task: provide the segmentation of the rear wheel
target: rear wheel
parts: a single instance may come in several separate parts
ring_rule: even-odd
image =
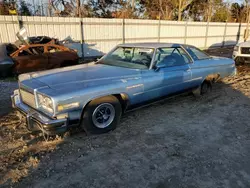
[[[205,80],[200,86],[192,91],[193,95],[198,98],[202,96],[200,95],[204,95],[208,93],[212,90],[212,82],[208,80]]]
[[[114,130],[119,122],[121,115],[122,111],[120,103],[118,99],[114,96],[106,96],[94,100],[89,103],[84,111],[83,115],[82,116],[82,120],[81,127],[88,133],[94,134],[98,134],[105,133],[109,131]]]
[[[211,81],[207,80],[205,80],[202,84],[200,90],[200,94],[203,95],[208,93],[211,92],[212,88],[212,84]]]

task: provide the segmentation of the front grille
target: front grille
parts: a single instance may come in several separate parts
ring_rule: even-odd
[[[34,108],[36,107],[35,97],[34,94],[29,92],[22,89],[20,89],[21,98],[23,102],[30,106]]]
[[[241,50],[241,54],[250,54],[250,48],[248,47],[242,47]]]

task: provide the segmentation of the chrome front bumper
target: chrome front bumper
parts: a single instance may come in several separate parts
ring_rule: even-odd
[[[25,104],[20,100],[20,95],[18,90],[15,90],[13,95],[11,97],[12,102],[12,106],[16,109],[19,117],[23,119],[25,119],[28,130],[33,131],[42,131],[46,133],[46,134],[53,135],[65,132],[67,129],[68,124],[68,120],[66,118],[62,119],[53,119],[39,112]]]

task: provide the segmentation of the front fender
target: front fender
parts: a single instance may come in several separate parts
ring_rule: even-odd
[[[130,98],[128,94],[124,92],[120,93],[115,93],[115,92],[113,93],[109,93],[103,94],[103,93],[99,95],[95,96],[94,96],[90,98],[85,102],[84,103],[82,106],[81,111],[81,115],[83,114],[86,107],[90,102],[96,99],[103,97],[112,95],[115,96],[119,96],[117,95],[121,96],[122,100],[126,101],[127,104],[131,103],[130,102]]]

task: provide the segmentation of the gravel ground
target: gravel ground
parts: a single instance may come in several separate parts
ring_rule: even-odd
[[[7,114],[12,110],[11,107],[11,103],[10,96],[13,92],[18,86],[19,85],[15,82],[17,81],[6,81],[0,80],[0,117]]]
[[[134,187],[138,188],[151,187],[156,188],[171,187],[175,188],[182,187],[188,188],[199,187],[205,188],[212,187],[234,188],[250,186],[250,73],[250,66],[239,66],[239,75],[233,78],[228,78],[214,85],[213,90],[210,94],[198,99],[188,94],[183,95],[124,115],[118,128],[114,131],[103,135],[87,136],[82,132],[75,130],[70,131],[63,137],[51,137],[46,142],[41,134],[34,135],[29,133],[12,112],[0,117],[0,138],[1,142],[0,149],[0,187],[44,187],[48,188],[61,187]],[[215,50],[215,55],[230,56],[231,48],[227,52]],[[3,96],[0,103],[10,98]],[[6,105],[5,112],[9,111],[10,107]],[[10,87],[4,94],[9,94]]]

